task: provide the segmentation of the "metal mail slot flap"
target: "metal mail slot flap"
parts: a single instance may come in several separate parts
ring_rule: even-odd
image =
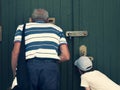
[[[67,37],[76,37],[83,36],[87,36],[88,34],[88,32],[86,31],[67,31],[66,34]]]

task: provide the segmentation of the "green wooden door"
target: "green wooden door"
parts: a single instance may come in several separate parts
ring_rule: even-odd
[[[61,27],[64,31],[65,34],[68,30],[73,31],[82,31],[87,30],[88,32],[88,36],[84,37],[75,37],[71,38],[67,37],[68,45],[70,50],[71,56],[71,58],[69,62],[65,62],[61,64],[60,63],[61,79],[61,90],[83,90],[80,86],[80,76],[73,64],[76,59],[79,58],[79,48],[82,44],[87,46],[87,50],[88,56],[92,56],[94,59],[93,64],[94,62],[94,67],[101,71],[110,77],[115,82],[120,84],[120,72],[118,71],[120,68],[120,60],[119,55],[120,57],[120,23],[120,1],[118,0],[47,0],[49,1],[43,0],[15,0],[11,1],[7,0],[0,0],[0,23],[2,27],[2,34],[3,38],[1,43],[0,44],[0,90],[7,90],[7,89],[10,84],[12,79],[11,64],[10,65],[11,52],[13,45],[13,39],[16,28],[18,25],[28,21],[28,20],[31,15],[32,11],[36,8],[44,8],[49,11],[50,15],[50,17],[55,17],[56,21],[56,24]]]

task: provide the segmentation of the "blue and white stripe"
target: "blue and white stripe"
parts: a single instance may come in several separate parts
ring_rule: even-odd
[[[25,33],[25,37],[26,53],[26,59],[30,59],[36,57],[41,58],[45,58],[60,59],[58,56],[58,51],[59,45],[63,44],[67,44],[67,43],[62,30],[61,28],[53,24],[47,23],[39,23],[35,22],[37,23],[27,23],[26,26]],[[19,42],[17,41],[21,42],[21,35],[23,27],[23,25],[19,25],[16,31],[15,38],[14,37],[14,42]]]

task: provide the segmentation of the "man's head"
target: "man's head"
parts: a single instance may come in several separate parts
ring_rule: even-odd
[[[31,16],[32,20],[32,21],[36,21],[41,20],[47,21],[49,16],[48,12],[44,9],[35,9],[32,14],[32,18]]]
[[[74,62],[74,65],[78,67],[80,70],[85,72],[91,70],[93,66],[92,63],[93,62],[89,59],[90,58],[86,56],[82,56]]]

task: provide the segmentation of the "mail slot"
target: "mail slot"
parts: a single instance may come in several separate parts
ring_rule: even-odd
[[[88,32],[86,31],[67,31],[66,34],[67,37],[76,37],[83,36],[87,36],[88,34]]]

